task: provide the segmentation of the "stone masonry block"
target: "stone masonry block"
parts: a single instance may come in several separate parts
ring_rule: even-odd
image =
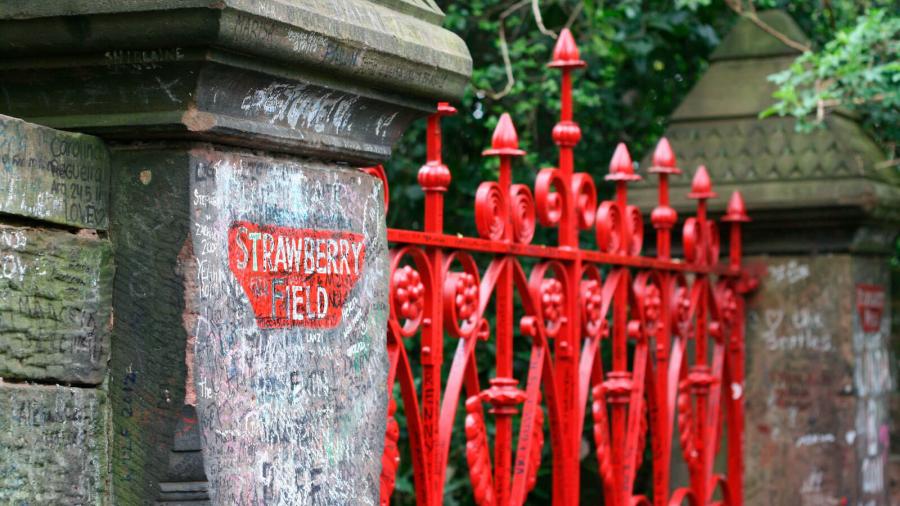
[[[748,268],[760,276],[761,288],[749,297],[747,309],[747,344],[745,498],[747,504],[791,504],[806,505],[851,504],[884,505],[888,503],[889,395],[893,388],[887,341],[890,334],[890,308],[885,304],[889,290],[886,258],[845,255],[812,255],[791,257],[757,256],[748,258]]]
[[[108,504],[105,491],[106,484],[107,454],[106,417],[104,411],[106,397],[101,390],[50,386],[0,384],[0,503],[21,506],[60,506]]]
[[[101,140],[91,136],[60,131],[0,115],[0,207],[0,212],[83,228],[106,229],[108,222],[109,153]]]
[[[0,377],[84,384],[99,384],[104,379],[108,357],[111,322],[111,301],[113,266],[110,242],[85,232],[75,234],[67,231],[0,225]]]

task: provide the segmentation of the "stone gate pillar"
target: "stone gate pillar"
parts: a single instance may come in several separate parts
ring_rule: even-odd
[[[464,42],[439,26],[443,15],[431,0],[217,0],[137,0],[122,2],[76,0],[64,2],[7,2],[0,6],[0,112],[41,124],[95,134],[111,144],[109,232],[117,268],[114,284],[110,371],[107,383],[111,409],[111,503],[123,505],[211,500],[212,504],[368,505],[377,503],[387,404],[386,380],[387,254],[383,190],[378,180],[353,168],[385,160],[410,121],[434,109],[436,101],[458,98],[472,71]]]
[[[796,133],[792,119],[758,119],[758,114],[771,104],[774,88],[766,77],[789,66],[798,53],[746,20],[741,20],[713,54],[711,67],[672,115],[667,135],[686,173],[675,186],[674,207],[682,214],[692,206],[684,197],[697,163],[705,162],[721,196],[740,189],[752,220],[745,229],[746,262],[761,282],[758,290],[747,299],[746,385],[732,393],[746,396],[745,505],[887,505],[888,397],[893,390],[889,355],[890,319],[889,261],[900,222],[900,188],[883,167],[884,155],[853,119],[836,112],[813,134]],[[798,41],[806,37],[784,12],[772,11],[761,14],[767,23]],[[646,187],[636,198],[652,207],[656,190]],[[723,212],[727,202],[721,198],[710,203],[714,212]]]

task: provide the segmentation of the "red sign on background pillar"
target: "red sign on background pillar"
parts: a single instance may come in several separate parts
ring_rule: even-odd
[[[857,305],[860,321],[860,325],[864,332],[871,333],[876,332],[880,330],[885,300],[885,291],[883,287],[874,285],[862,284],[857,284]]]

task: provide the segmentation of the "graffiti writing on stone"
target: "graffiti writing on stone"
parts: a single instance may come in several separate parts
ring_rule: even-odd
[[[0,377],[7,378],[47,380],[96,384],[103,380],[109,344],[111,286],[113,271],[111,247],[106,240],[59,230],[0,225]]]
[[[833,346],[831,332],[825,324],[822,312],[803,307],[792,311],[787,311],[781,307],[773,309],[767,309],[763,312],[764,324],[765,329],[762,336],[769,350],[774,351],[806,350],[824,352],[831,351]],[[754,318],[759,317],[754,314]]]
[[[232,225],[229,232],[229,265],[252,305],[258,326],[265,329],[298,326],[320,328],[332,328],[340,322],[347,296],[359,278],[364,259],[365,247],[362,234],[344,231],[300,229],[270,225],[261,225],[240,221]]]
[[[107,398],[100,390],[50,386],[0,384],[0,486],[0,505],[91,505],[104,504],[103,493],[104,478],[103,473],[106,469],[106,422],[102,411]]]
[[[768,257],[759,260],[758,271],[766,274],[758,292],[749,299],[747,327],[747,415],[746,504],[787,504],[803,506],[838,506],[848,494],[847,469],[853,465],[853,445],[847,441],[847,432],[853,428],[852,399],[852,372],[849,353],[850,305],[846,298],[836,295],[852,290],[849,259],[825,257]]]
[[[890,359],[886,338],[889,334],[890,325],[885,305],[885,287],[869,283],[857,283],[856,288],[856,322],[854,326],[853,347],[855,359],[854,376],[854,386],[858,397],[855,424],[855,442],[860,465],[858,470],[860,483],[859,504],[886,505],[885,484],[887,461],[889,455],[888,396],[893,390]]]
[[[107,51],[104,55],[106,62],[111,65],[130,65],[137,69],[150,69],[159,68],[158,63],[162,62],[181,61],[185,57],[183,48],[158,48],[147,50],[127,50],[121,49],[117,50]]]
[[[383,195],[378,181],[359,172],[330,165],[211,150],[196,150],[191,169],[191,243],[192,261],[184,270],[187,287],[184,327],[188,333],[186,402],[196,406],[208,490],[213,504],[352,505],[376,505],[387,404],[387,362],[385,336],[387,313],[387,250]]]
[[[107,227],[109,164],[107,148],[99,139],[84,135],[61,132],[0,115],[0,211],[18,215],[87,228],[103,229]]]

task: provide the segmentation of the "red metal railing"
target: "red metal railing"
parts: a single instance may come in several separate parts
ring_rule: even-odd
[[[718,225],[707,216],[707,200],[716,196],[705,168],[697,169],[689,196],[697,201],[697,215],[684,221],[682,239],[685,260],[671,259],[670,248],[677,214],[669,205],[668,178],[680,173],[668,141],[660,140],[649,172],[659,177],[659,202],[650,216],[657,235],[656,258],[641,256],[643,227],[641,211],[627,202],[628,182],[639,180],[625,144],[618,145],[605,178],[615,185],[615,199],[597,204],[597,190],[590,174],[574,172],[573,149],[582,135],[572,116],[572,70],[584,66],[570,32],[561,33],[550,66],[562,70],[562,115],[552,133],[559,150],[558,167],[540,170],[533,189],[511,182],[511,162],[522,153],[510,116],[502,115],[485,156],[500,157],[499,181],[482,182],[476,193],[475,216],[479,238],[443,234],[443,200],[452,176],[441,157],[441,117],[456,111],[445,103],[428,120],[427,161],[417,176],[425,195],[424,231],[389,229],[388,240],[393,243],[390,280],[391,306],[388,334],[391,390],[399,382],[411,450],[410,456],[399,456],[395,401],[391,400],[382,475],[382,504],[389,503],[400,458],[412,458],[417,504],[441,505],[451,438],[456,414],[465,411],[466,458],[477,505],[522,505],[535,485],[539,466],[552,465],[553,505],[579,504],[579,456],[586,410],[590,405],[593,440],[606,505],[742,504],[744,313],[742,294],[747,284],[741,270],[741,223],[748,221],[740,194],[733,194],[723,221],[730,223],[730,262],[720,266]],[[496,370],[488,385],[481,384],[475,358],[480,343],[494,339]],[[530,361],[526,378],[513,378],[514,325],[530,347]],[[635,481],[650,436],[652,458],[652,499],[634,492]],[[673,485],[670,463],[677,444],[690,476],[689,483]],[[537,223],[558,229],[558,246],[531,245]],[[459,339],[447,378],[442,378],[445,334]],[[419,336],[420,392],[405,343]],[[579,230],[595,230],[598,251],[579,248]],[[719,470],[713,462],[725,438],[728,464]],[[474,251],[494,255],[483,272],[475,262]],[[540,462],[546,434],[552,450],[551,462]],[[605,364],[600,352],[603,340],[610,340],[611,360]],[[530,256],[538,261],[528,274],[519,260]],[[493,416],[495,429],[492,443],[486,429],[486,416]],[[369,170],[388,184],[381,167]],[[493,299],[493,326],[485,316]],[[513,418],[519,417],[518,434],[514,434]],[[516,291],[522,306],[513,307]]]

